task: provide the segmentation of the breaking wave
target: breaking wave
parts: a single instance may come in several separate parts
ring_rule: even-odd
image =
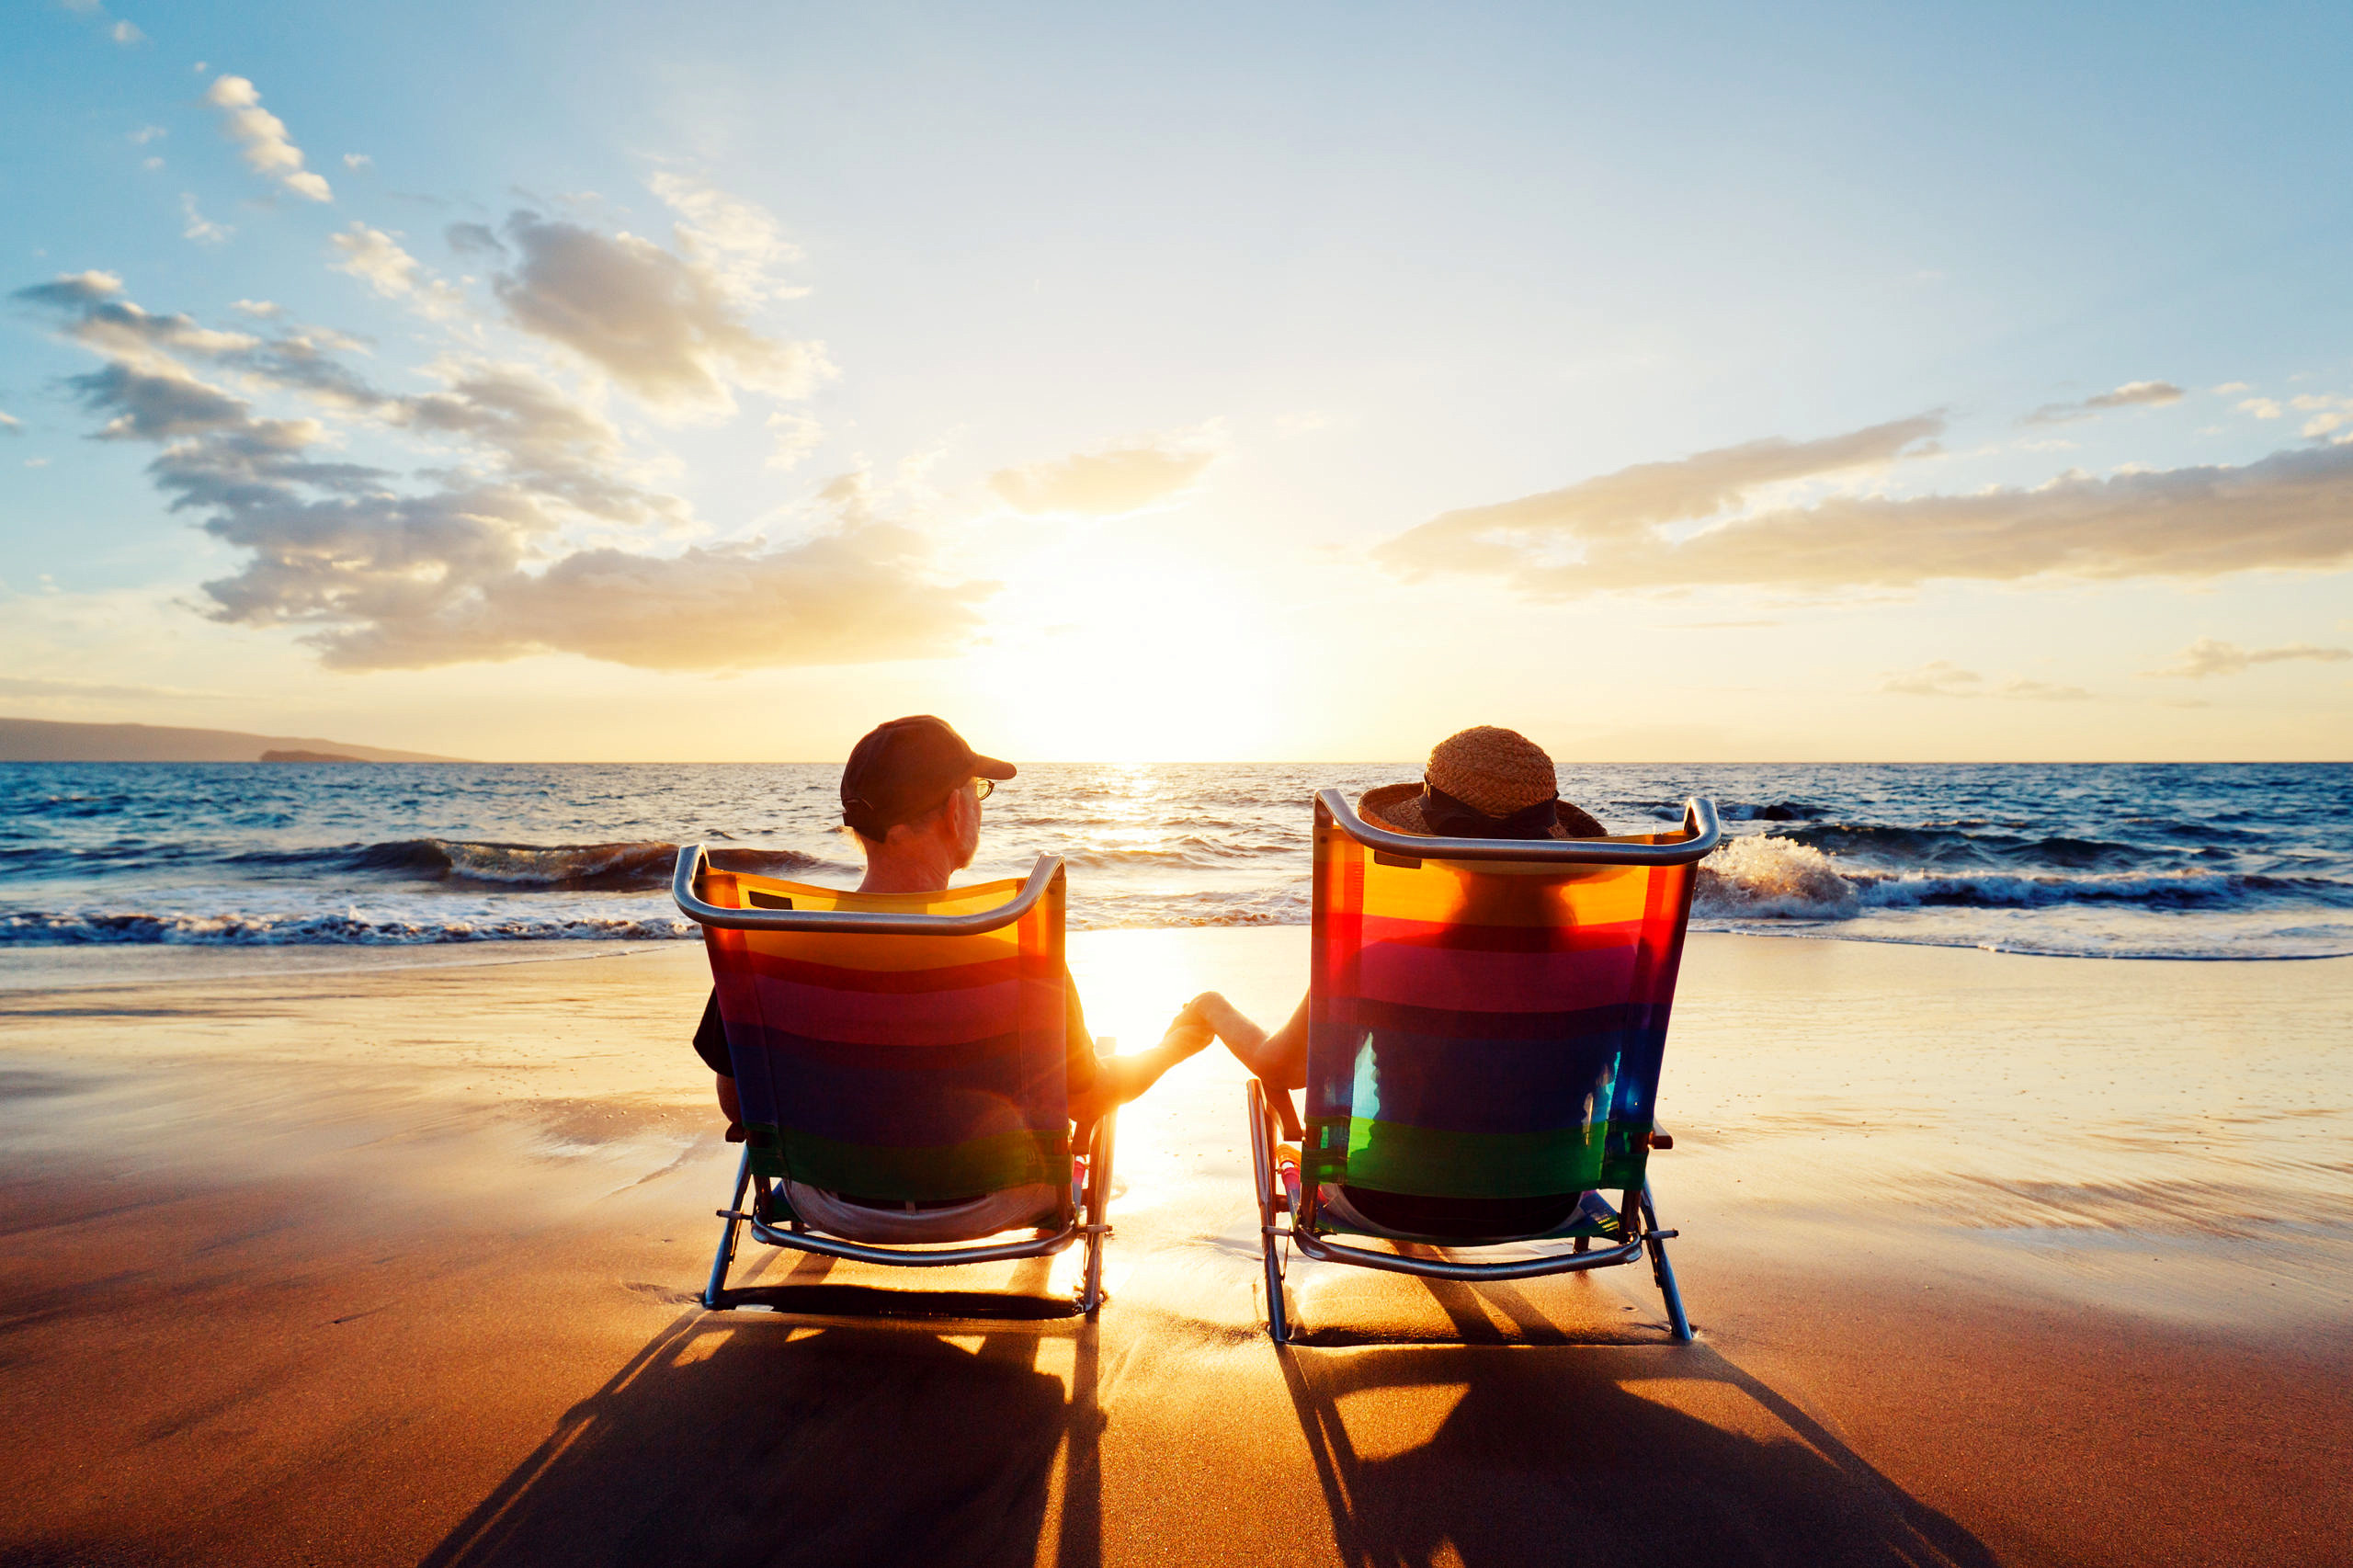
[[[1745,836],[1729,842],[1701,864],[1694,899],[1694,915],[1711,919],[1834,921],[1853,918],[1869,911],[1944,906],[1989,909],[2035,909],[2074,904],[2127,905],[2159,911],[2237,911],[2281,903],[2353,909],[2353,883],[2320,877],[2290,877],[2176,869],[2086,874],[2011,871],[1946,871],[1925,868],[1881,869],[1840,860],[1794,836]]]
[[[699,936],[698,928],[674,913],[636,915],[498,913],[471,917],[358,913],[201,914],[173,911],[86,911],[56,913],[27,912],[0,915],[0,945],[166,945],[242,947],[292,946],[407,946],[523,940],[650,940]]]
[[[679,846],[671,842],[645,841],[551,846],[473,842],[427,837],[321,849],[256,852],[232,858],[231,864],[295,869],[309,868],[384,873],[421,880],[561,890],[654,891],[669,886]],[[723,869],[784,877],[816,869],[846,869],[847,866],[800,851],[724,848],[713,851],[712,861]]]

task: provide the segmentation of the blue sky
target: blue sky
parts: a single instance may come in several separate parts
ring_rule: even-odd
[[[2342,173],[2350,17],[2343,9],[1924,11],[1346,6],[1142,8],[115,6],[17,6],[4,19],[7,291],[0,404],[0,712],[312,733],[483,756],[825,757],[881,716],[936,709],[1021,756],[1409,756],[1461,723],[1514,723],[1567,757],[2345,756],[2353,739],[2353,210]],[[178,420],[124,425],[138,376]]]

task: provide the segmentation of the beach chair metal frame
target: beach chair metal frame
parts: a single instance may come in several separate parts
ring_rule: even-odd
[[[771,1178],[755,1172],[748,1143],[740,1161],[730,1205],[716,1212],[723,1227],[701,1303],[710,1311],[728,1310],[727,1278],[744,1227],[765,1244],[848,1260],[900,1267],[937,1267],[991,1263],[1059,1255],[1084,1235],[1087,1252],[1075,1307],[1091,1318],[1106,1298],[1101,1286],[1103,1241],[1111,1229],[1106,1219],[1116,1131],[1115,1108],[1095,1122],[1087,1143],[1086,1184],[1061,1227],[1050,1233],[1007,1242],[900,1245],[858,1242],[818,1233],[796,1216],[781,1227],[764,1217]],[[982,935],[1022,919],[1065,872],[1060,857],[1040,855],[1016,896],[1005,904],[964,915],[725,907],[709,903],[699,893],[708,846],[699,844],[681,846],[674,876],[672,898],[682,913],[700,925],[724,929],[947,937]],[[744,1203],[748,1190],[758,1199],[749,1210]]]
[[[1285,1256],[1290,1244],[1312,1259],[1427,1278],[1466,1282],[1500,1282],[1632,1264],[1647,1256],[1677,1343],[1689,1343],[1692,1335],[1665,1244],[1680,1233],[1660,1227],[1647,1179],[1624,1192],[1619,1212],[1625,1239],[1618,1245],[1596,1249],[1587,1236],[1574,1237],[1569,1249],[1483,1263],[1382,1252],[1337,1242],[1319,1231],[1319,1182],[1302,1179],[1295,1199],[1275,1165],[1278,1127],[1297,1136],[1298,1120],[1288,1092],[1253,1078],[1246,1090],[1270,1337],[1279,1345],[1289,1342],[1290,1327],[1284,1292]],[[1714,801],[1699,796],[1686,801],[1681,836],[1663,843],[1455,838],[1394,833],[1362,821],[1337,789],[1324,789],[1315,795],[1316,832],[1337,831],[1381,857],[1415,864],[1433,860],[1585,866],[1677,866],[1696,863],[1720,845],[1723,835]],[[1450,1253],[1503,1245],[1524,1248],[1530,1241],[1499,1238],[1492,1242],[1428,1244]],[[1654,1130],[1649,1147],[1670,1148],[1672,1139]],[[1320,855],[1315,875],[1324,875]]]

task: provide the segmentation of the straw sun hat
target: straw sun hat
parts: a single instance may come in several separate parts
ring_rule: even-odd
[[[1403,782],[1364,791],[1357,810],[1369,824],[1393,831],[1425,835],[1574,838],[1604,836],[1607,829],[1578,807],[1558,800],[1553,763],[1542,748],[1513,730],[1479,725],[1449,736],[1431,751],[1422,782]],[[1549,821],[1539,809],[1548,804],[1553,809]]]

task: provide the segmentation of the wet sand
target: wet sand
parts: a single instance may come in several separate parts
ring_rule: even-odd
[[[880,1290],[1065,1292],[1077,1257],[922,1278],[745,1248],[737,1277],[793,1312],[704,1313],[695,1304],[733,1166],[684,1038],[707,982],[694,946],[275,952],[15,953],[0,958],[0,1562],[1455,1562],[2344,1563],[2353,1520],[2353,963],[2108,963],[1830,942],[1699,937],[1689,951],[1661,1100],[1678,1143],[1653,1173],[1699,1343],[1672,1346],[1643,1269],[1469,1290],[1294,1262],[1290,1283],[1304,1344],[1279,1354],[1263,1338],[1238,1070],[1221,1051],[1190,1061],[1121,1119],[1110,1303],[1098,1323],[891,1316],[926,1304]],[[1184,995],[1212,983],[1271,1023],[1303,981],[1303,931],[1091,934],[1072,948],[1094,1028],[1143,1044]]]

